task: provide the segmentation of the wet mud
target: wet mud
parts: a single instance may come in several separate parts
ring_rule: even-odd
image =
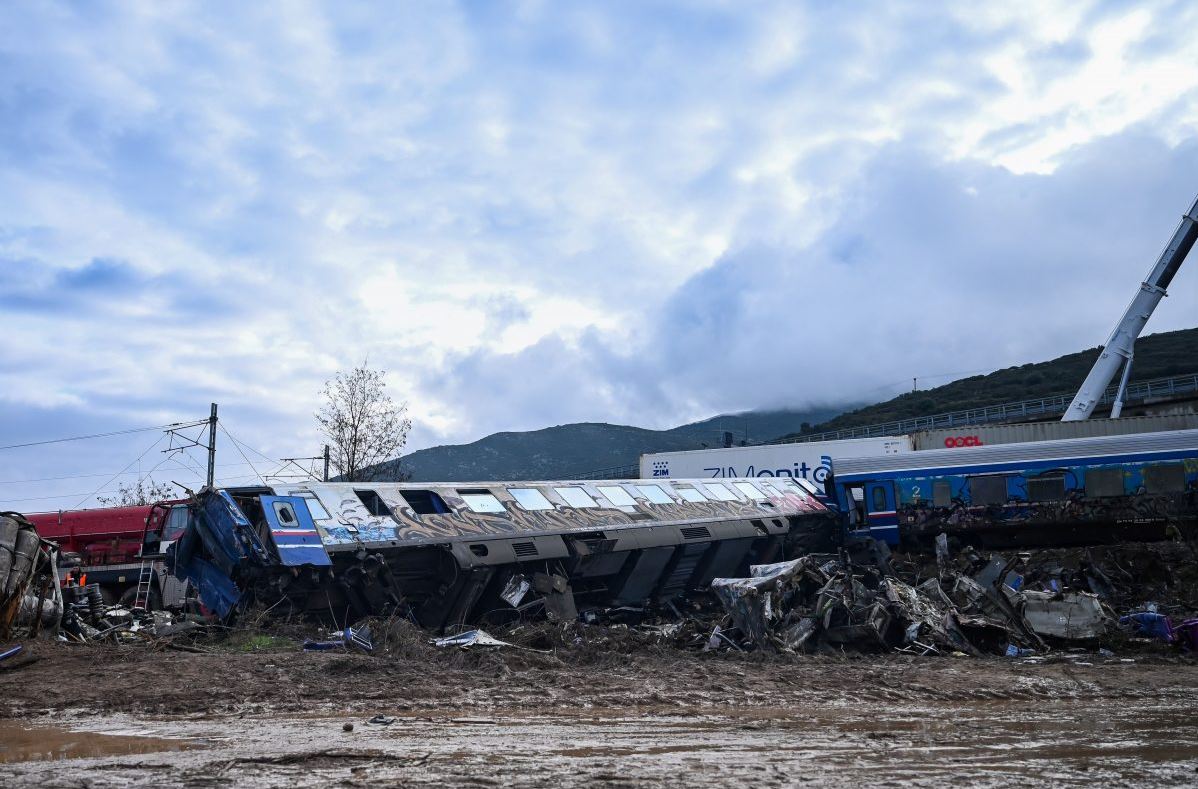
[[[206,654],[35,644],[36,663],[0,675],[0,733],[50,725],[55,738],[85,731],[141,740],[137,751],[61,752],[49,762],[32,746],[29,758],[0,763],[0,784],[7,786],[448,786],[723,786],[858,785],[890,782],[929,786],[961,781],[963,785],[1194,785],[1198,776],[1198,664],[1171,655],[1058,655],[1034,661],[956,658],[781,656],[710,654],[640,646],[549,653],[435,650],[415,641],[380,655],[307,653],[281,648],[263,652]]]

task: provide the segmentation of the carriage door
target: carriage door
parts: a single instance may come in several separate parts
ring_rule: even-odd
[[[873,538],[894,545],[898,545],[898,520],[897,516],[894,484],[890,481],[866,482],[864,494],[870,533]]]

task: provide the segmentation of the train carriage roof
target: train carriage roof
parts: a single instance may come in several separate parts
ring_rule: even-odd
[[[1111,462],[1159,453],[1192,453],[1198,457],[1198,429],[993,445],[977,447],[919,451],[894,455],[839,459],[833,461],[833,472],[838,482],[851,481],[878,473],[943,469],[964,470],[963,467],[1025,462],[1036,463],[1059,461],[1064,465],[1069,461],[1109,458]]]

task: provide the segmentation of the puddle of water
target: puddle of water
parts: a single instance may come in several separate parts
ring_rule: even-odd
[[[0,721],[0,764],[35,761],[48,761],[188,750],[199,746],[191,740],[141,735],[106,734],[74,731],[61,727],[33,726],[13,721]]]

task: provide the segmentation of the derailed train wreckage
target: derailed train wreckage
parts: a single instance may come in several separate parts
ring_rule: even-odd
[[[586,613],[666,611],[716,578],[743,575],[749,565],[773,562],[829,546],[838,532],[836,516],[815,498],[813,489],[791,479],[616,481],[612,482],[400,483],[305,483],[256,488],[202,490],[190,501],[188,526],[167,556],[174,574],[193,582],[205,606],[226,620],[250,603],[319,615],[343,624],[368,615],[400,613],[431,629],[542,612],[552,618],[571,619]]]

